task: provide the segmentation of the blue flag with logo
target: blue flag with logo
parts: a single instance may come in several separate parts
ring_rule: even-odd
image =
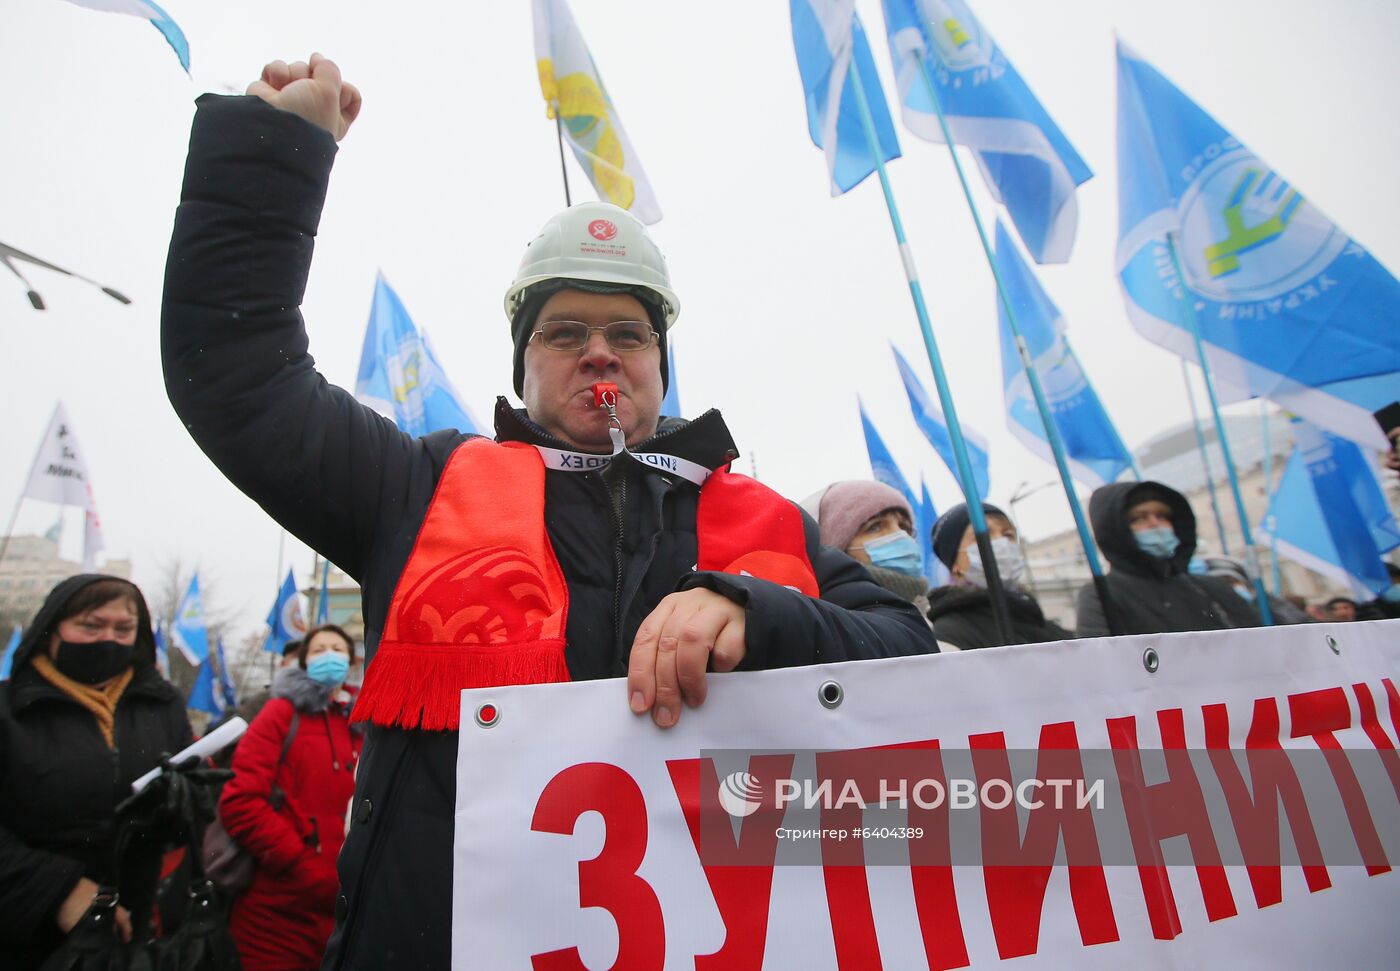
[[[932,142],[945,143],[921,62],[926,66],[954,142],[970,149],[994,198],[1005,207],[1027,249],[1038,263],[1060,263],[1068,261],[1077,230],[1076,187],[1092,177],[1091,171],[963,0],[882,0],[887,32],[905,126],[918,136]]]
[[[912,510],[918,510],[920,506],[894,458],[870,419],[862,402],[858,399],[858,406],[865,440],[874,479],[899,491],[907,500]]]
[[[961,486],[955,454],[945,417],[933,400],[909,363],[896,347],[892,347],[911,407],[915,422]],[[989,459],[986,439],[962,421],[961,426],[979,498],[985,499],[989,491]]]
[[[479,434],[479,426],[464,406],[433,352],[425,333],[420,334],[399,297],[380,273],[377,279],[355,387],[356,398],[396,424],[403,432],[416,437],[447,428]]]
[[[224,711],[238,706],[237,693],[226,658],[221,638],[216,640],[215,648],[219,670],[218,675],[219,684],[218,697]]]
[[[1295,446],[1272,498],[1260,532],[1273,539],[1279,553],[1350,588],[1359,597],[1370,600],[1391,585],[1382,555],[1400,544],[1400,528],[1388,505],[1373,468],[1357,444],[1297,419],[1292,426]]]
[[[307,629],[300,595],[295,582],[293,571],[289,568],[287,575],[266,620],[269,629],[263,645],[264,651],[280,654],[288,642],[301,638]]]
[[[209,657],[209,647],[202,606],[197,572],[191,579],[190,583],[178,607],[170,633],[175,646],[182,652],[191,665],[198,666]]]
[[[193,710],[203,711],[217,717],[223,714],[224,710],[222,695],[216,682],[217,676],[213,669],[213,662],[206,658],[197,671],[196,678],[187,701],[187,707]]]
[[[168,652],[167,640],[162,623],[157,623],[154,632],[154,636],[156,659],[156,664],[160,672],[168,679],[170,675],[170,666]]]
[[[1028,351],[1035,365],[1073,476],[1093,488],[1112,482],[1132,464],[1131,457],[1067,341],[1064,317],[1042,288],[1030,267],[1022,260],[1002,222],[996,224],[995,259]],[[1005,398],[1009,428],[1017,438],[1044,460],[1054,462],[1043,420],[1035,403],[1003,303],[997,299]]]
[[[660,408],[660,414],[664,416],[678,417],[682,416],[678,387],[678,383],[674,353],[674,344],[668,336],[667,345],[668,371],[668,380],[667,389]]]
[[[790,0],[793,41],[804,93],[810,136],[815,145],[824,150],[830,175],[833,196],[847,192],[875,171],[877,163],[871,150],[853,86],[847,73],[854,62],[875,126],[882,162],[900,157],[898,141],[863,27],[856,13],[854,0]]]
[[[1148,64],[1118,44],[1119,239],[1116,263],[1130,318],[1144,337],[1192,360],[1196,354],[1167,241],[1174,241],[1211,367],[1230,392],[1263,397],[1335,433],[1378,449],[1387,446],[1370,413],[1395,399],[1400,376],[1400,282],[1283,178]]]
[[[0,681],[10,679],[14,654],[21,640],[22,635],[21,628],[16,625],[0,657]]]

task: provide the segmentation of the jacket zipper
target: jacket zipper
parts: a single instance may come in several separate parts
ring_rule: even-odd
[[[614,529],[614,561],[615,569],[613,605],[615,650],[620,647],[623,622],[621,611],[621,600],[624,568],[623,557],[623,529],[622,512],[626,499],[626,472],[620,477],[619,492],[616,502],[612,502],[611,489],[608,489]]]

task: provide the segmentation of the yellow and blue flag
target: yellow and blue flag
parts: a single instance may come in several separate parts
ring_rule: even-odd
[[[1188,359],[1197,356],[1188,313],[1194,313],[1212,370],[1231,395],[1267,397],[1281,407],[1335,433],[1378,449],[1388,447],[1371,413],[1395,399],[1400,376],[1400,281],[1273,169],[1156,70],[1120,43],[1117,50],[1119,214],[1117,271],[1131,321],[1143,336]],[[1184,292],[1170,252],[1174,244],[1184,280]]]
[[[416,437],[447,428],[478,435],[479,427],[465,407],[434,354],[425,332],[420,334],[397,294],[380,273],[377,279],[355,386],[356,398],[396,424],[403,432]]]
[[[542,93],[547,104],[548,118],[558,117],[576,158],[594,186],[600,198],[628,210],[645,224],[656,223],[663,217],[643,168],[625,132],[582,35],[565,0],[533,0],[535,54]]]
[[[945,143],[930,90],[932,84],[953,140],[970,149],[994,198],[1004,206],[1028,251],[1038,263],[1063,263],[1069,259],[1077,229],[1076,188],[1093,174],[964,0],[881,0],[905,126],[924,140]]]
[[[854,8],[854,0],[790,0],[793,41],[804,92],[810,136],[815,145],[825,152],[834,197],[848,191],[876,170],[877,165],[863,121],[854,87],[848,83],[852,66],[858,72],[875,128],[883,162],[900,156],[900,149],[863,27]]]
[[[1112,482],[1132,466],[1131,456],[1067,340],[1065,319],[1020,255],[1004,225],[997,220],[994,257],[1020,329],[1036,368],[1073,477],[1093,488]],[[1035,403],[1003,302],[997,300],[1007,420],[1012,433],[1041,458],[1054,462],[1043,419]]]

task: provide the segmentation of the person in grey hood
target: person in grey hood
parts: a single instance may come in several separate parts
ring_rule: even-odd
[[[1188,566],[1197,544],[1196,518],[1184,495],[1155,481],[1116,483],[1096,489],[1090,500],[1090,518],[1097,544],[1111,566],[1105,580],[1120,633],[1129,634],[1210,630],[1261,626],[1257,608],[1237,595],[1228,581],[1220,577],[1191,575]],[[1092,582],[1079,590],[1077,632],[1080,637],[1103,636],[1112,633]]]
[[[138,588],[125,579],[87,573],[69,578],[54,586],[15,650],[11,679],[0,684],[0,967],[22,970],[39,967],[83,917],[102,885],[119,891],[115,921],[122,939],[144,941],[150,936],[163,844],[142,839],[129,844],[118,861],[118,803],[131,792],[131,783],[193,740],[182,697],[155,667],[155,646],[149,610]]]

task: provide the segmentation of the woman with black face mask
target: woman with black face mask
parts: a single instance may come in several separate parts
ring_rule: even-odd
[[[152,935],[152,912],[163,847],[133,842],[116,865],[116,805],[131,794],[131,782],[159,764],[161,754],[178,752],[193,740],[182,699],[156,668],[154,638],[148,608],[138,588],[126,580],[99,574],[69,577],[52,590],[14,653],[11,679],[0,684],[0,966],[17,969],[38,968],[91,906],[99,886],[117,880],[116,926],[123,939],[145,940]]]

